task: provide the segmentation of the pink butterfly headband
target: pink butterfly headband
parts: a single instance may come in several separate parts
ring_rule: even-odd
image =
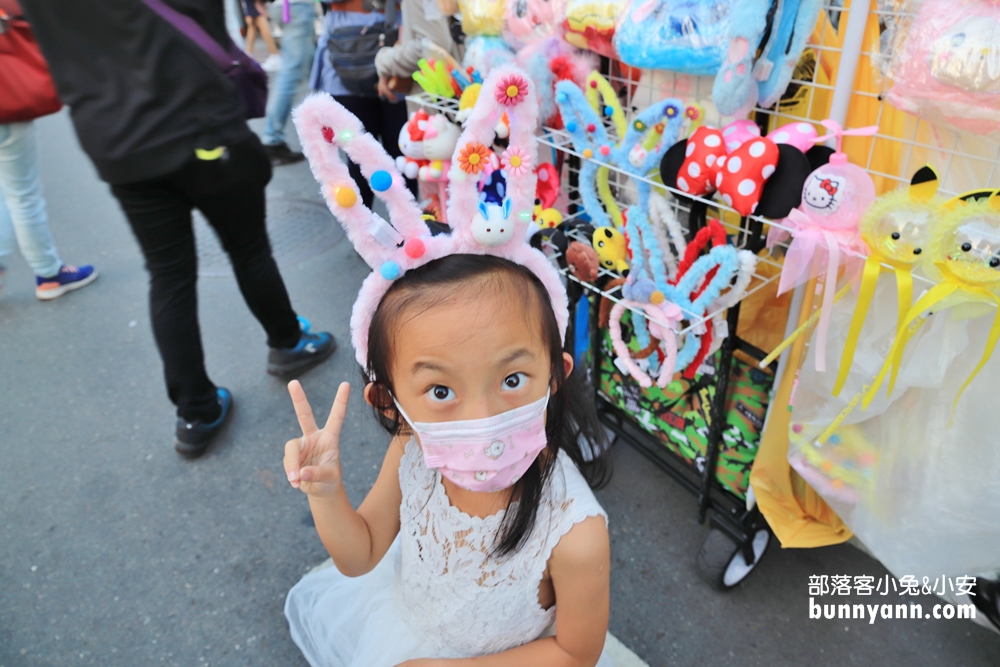
[[[569,314],[567,294],[558,270],[541,252],[529,246],[526,237],[534,206],[536,179],[535,169],[538,104],[531,78],[514,66],[496,67],[483,83],[483,90],[459,139],[450,172],[448,215],[452,233],[431,236],[418,206],[393,161],[378,141],[366,132],[358,119],[324,92],[311,95],[294,111],[293,118],[311,169],[334,216],[341,222],[356,250],[373,270],[362,286],[351,315],[352,340],[358,362],[367,368],[368,333],[373,314],[394,280],[410,270],[451,254],[494,255],[528,268],[540,279],[548,293],[561,336],[565,337]],[[507,187],[502,205],[480,202],[477,182],[485,169],[497,122],[505,112],[510,120],[509,145],[500,160]],[[374,193],[387,205],[391,224],[363,205],[339,150],[360,166]]]

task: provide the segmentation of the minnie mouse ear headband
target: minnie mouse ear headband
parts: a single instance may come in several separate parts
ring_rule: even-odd
[[[818,133],[812,124],[803,122],[785,126],[765,137],[760,136],[760,128],[750,120],[738,120],[720,129],[708,126],[698,127],[689,138],[678,142],[668,149],[660,164],[661,179],[665,185],[693,197],[707,197],[718,190],[720,199],[743,216],[756,215],[772,219],[781,219],[800,204],[803,185],[808,174],[827,160],[833,151],[824,146],[813,146]]]
[[[362,286],[351,315],[352,340],[358,362],[366,368],[369,327],[375,311],[393,282],[407,271],[452,254],[494,255],[531,269],[547,289],[561,336],[565,337],[568,319],[568,298],[559,273],[541,252],[530,247],[525,238],[532,215],[535,194],[536,128],[538,107],[532,82],[520,69],[504,65],[491,72],[457,145],[455,159],[451,162],[449,215],[451,234],[431,235],[421,216],[421,211],[394,164],[379,142],[366,132],[359,120],[325,93],[312,94],[294,112],[293,119],[311,168],[332,213],[341,223],[358,253],[373,270]],[[493,143],[495,125],[504,112],[509,116],[511,129],[509,146],[501,157],[501,167],[508,181],[503,205],[479,204],[478,177],[486,168],[487,147]],[[387,205],[391,224],[363,205],[339,149],[360,167],[375,194]]]

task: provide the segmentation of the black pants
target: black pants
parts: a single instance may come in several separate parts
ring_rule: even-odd
[[[405,100],[392,103],[377,97],[349,96],[334,96],[335,100],[360,119],[367,132],[380,141],[390,156],[394,158],[401,156],[398,141],[400,132],[408,120]],[[364,177],[359,166],[352,161],[348,163],[349,173],[358,186],[365,207],[371,208],[374,196],[368,182]],[[415,197],[419,198],[416,180],[406,179],[407,186]]]
[[[299,341],[300,328],[272,253],[265,226],[265,186],[272,176],[270,162],[255,134],[246,140],[228,148],[226,156],[212,161],[193,158],[176,172],[147,181],[112,186],[112,191],[122,207],[142,250],[150,277],[150,311],[154,335],[164,366],[168,394],[180,417],[187,420],[208,419],[218,414],[216,388],[206,373],[198,320],[197,297],[197,257],[191,214],[193,207],[201,211],[215,231],[231,261],[243,299],[266,331],[270,347],[292,347]]]

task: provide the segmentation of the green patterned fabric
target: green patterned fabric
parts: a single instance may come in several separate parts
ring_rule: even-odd
[[[624,375],[613,363],[614,356],[610,336],[606,330],[601,335],[602,350],[598,382],[599,391],[614,405],[632,418],[637,425],[655,437],[666,447],[703,471],[710,420],[710,407],[715,395],[716,383],[715,374],[699,374],[691,382],[679,376],[664,389],[654,386],[643,390],[633,378]],[[726,421],[715,475],[721,486],[743,500],[746,496],[751,470],[758,446],[773,380],[772,376],[734,357],[732,364],[725,415]],[[630,312],[622,317],[623,339],[630,339]],[[716,367],[721,353],[717,352],[704,363]],[[628,346],[635,352],[636,346],[633,340]]]

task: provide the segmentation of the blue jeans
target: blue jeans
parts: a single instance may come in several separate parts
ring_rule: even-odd
[[[296,91],[312,62],[315,45],[315,35],[314,22],[316,16],[313,3],[290,3],[290,23],[282,25],[281,50],[282,64],[268,102],[266,113],[266,127],[263,137],[263,144],[273,145],[285,142],[285,127],[287,123]]]
[[[45,278],[57,275],[63,264],[54,246],[47,222],[47,214],[38,167],[38,157],[33,122],[0,124],[0,258],[12,253],[16,242],[22,255],[36,275]]]

